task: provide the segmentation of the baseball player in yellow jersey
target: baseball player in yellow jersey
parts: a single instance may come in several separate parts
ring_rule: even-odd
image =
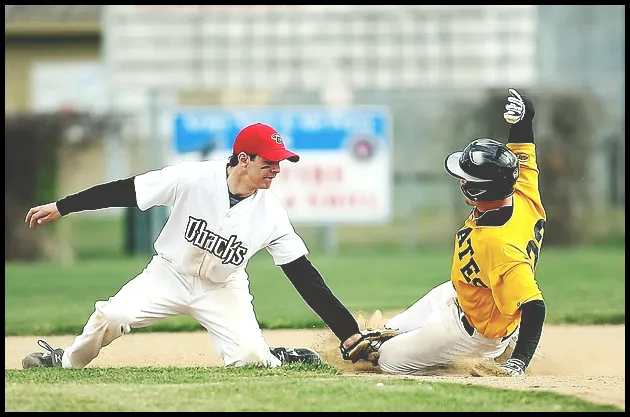
[[[524,375],[539,343],[546,312],[543,297],[534,276],[540,252],[546,218],[538,187],[538,173],[532,124],[535,114],[532,102],[511,88],[503,118],[511,124],[507,145],[488,138],[475,139],[461,151],[448,155],[445,161],[446,171],[460,181],[461,190],[472,211],[455,235],[453,260],[449,280],[433,289],[405,311],[394,317],[387,324],[385,329],[396,329],[399,335],[383,334],[379,341],[380,331],[372,337],[374,343],[367,343],[344,356],[354,361],[362,359],[369,360],[386,372],[396,374],[428,374],[460,357],[472,355],[493,359],[503,354],[512,338],[518,337],[511,356],[501,367],[511,376]]]

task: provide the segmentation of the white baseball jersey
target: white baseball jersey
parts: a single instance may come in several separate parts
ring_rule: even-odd
[[[280,367],[281,362],[271,351],[263,336],[254,311],[245,267],[252,256],[262,248],[267,248],[276,265],[286,264],[308,253],[305,243],[294,231],[286,211],[271,191],[262,189],[230,208],[226,174],[226,163],[221,161],[187,161],[136,176],[134,181],[138,206],[142,211],[157,205],[169,206],[171,210],[169,217],[154,246],[157,253],[142,272],[123,286],[112,298],[95,302],[95,309],[82,331],[64,351],[62,366],[68,368],[83,368],[96,358],[102,348],[132,329],[149,326],[165,318],[185,314],[191,316],[206,328],[226,366],[241,366],[254,363]]]
[[[230,208],[226,172],[226,162],[211,160],[206,161],[184,161],[159,170],[151,171],[135,177],[135,185],[138,207],[143,211],[158,205],[172,207],[169,217],[154,245],[156,252],[184,275],[201,277],[217,282],[247,277],[245,269],[252,256],[264,247],[269,251],[276,265],[286,264],[308,253],[305,243],[296,233],[286,211],[272,191],[260,188],[252,195]]]

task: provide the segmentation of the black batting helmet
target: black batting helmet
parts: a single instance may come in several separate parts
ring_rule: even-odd
[[[461,189],[466,198],[472,201],[490,201],[501,200],[512,195],[514,191],[514,186],[519,175],[519,164],[517,156],[504,144],[488,138],[481,138],[473,141],[465,147],[463,151],[453,152],[445,158],[445,168],[449,174],[456,178],[465,180],[465,183],[461,185]]]

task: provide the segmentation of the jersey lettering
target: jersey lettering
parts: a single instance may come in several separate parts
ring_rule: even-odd
[[[237,235],[230,235],[227,239],[219,235],[214,233],[207,228],[207,223],[204,219],[199,219],[189,216],[188,222],[185,233],[185,239],[195,246],[207,251],[222,260],[223,264],[231,264],[238,266],[242,264],[248,249],[242,245],[242,242],[236,240]]]
[[[476,275],[480,273],[480,268],[473,256],[475,252],[472,245],[472,241],[469,237],[473,229],[470,226],[457,231],[457,240],[459,249],[458,254],[459,260],[463,260],[465,256],[469,256],[468,262],[464,266],[460,268],[460,273],[467,283],[474,285],[474,286],[488,288],[478,276]]]
[[[535,271],[539,257],[539,253],[542,240],[544,232],[544,228],[546,223],[545,219],[538,219],[534,226],[534,234],[535,240],[530,240],[526,247],[527,255],[531,260],[533,256],[533,268]]]

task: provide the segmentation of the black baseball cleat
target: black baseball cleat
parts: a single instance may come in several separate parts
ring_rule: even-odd
[[[42,367],[62,367],[62,358],[64,351],[62,348],[54,349],[47,343],[43,340],[38,340],[38,344],[48,352],[37,352],[27,355],[22,361],[22,365],[24,369]]]
[[[313,364],[317,364],[322,362],[320,355],[316,352],[310,349],[304,348],[288,348],[279,347],[275,348],[271,348],[271,352],[280,360],[282,364],[299,363]]]

